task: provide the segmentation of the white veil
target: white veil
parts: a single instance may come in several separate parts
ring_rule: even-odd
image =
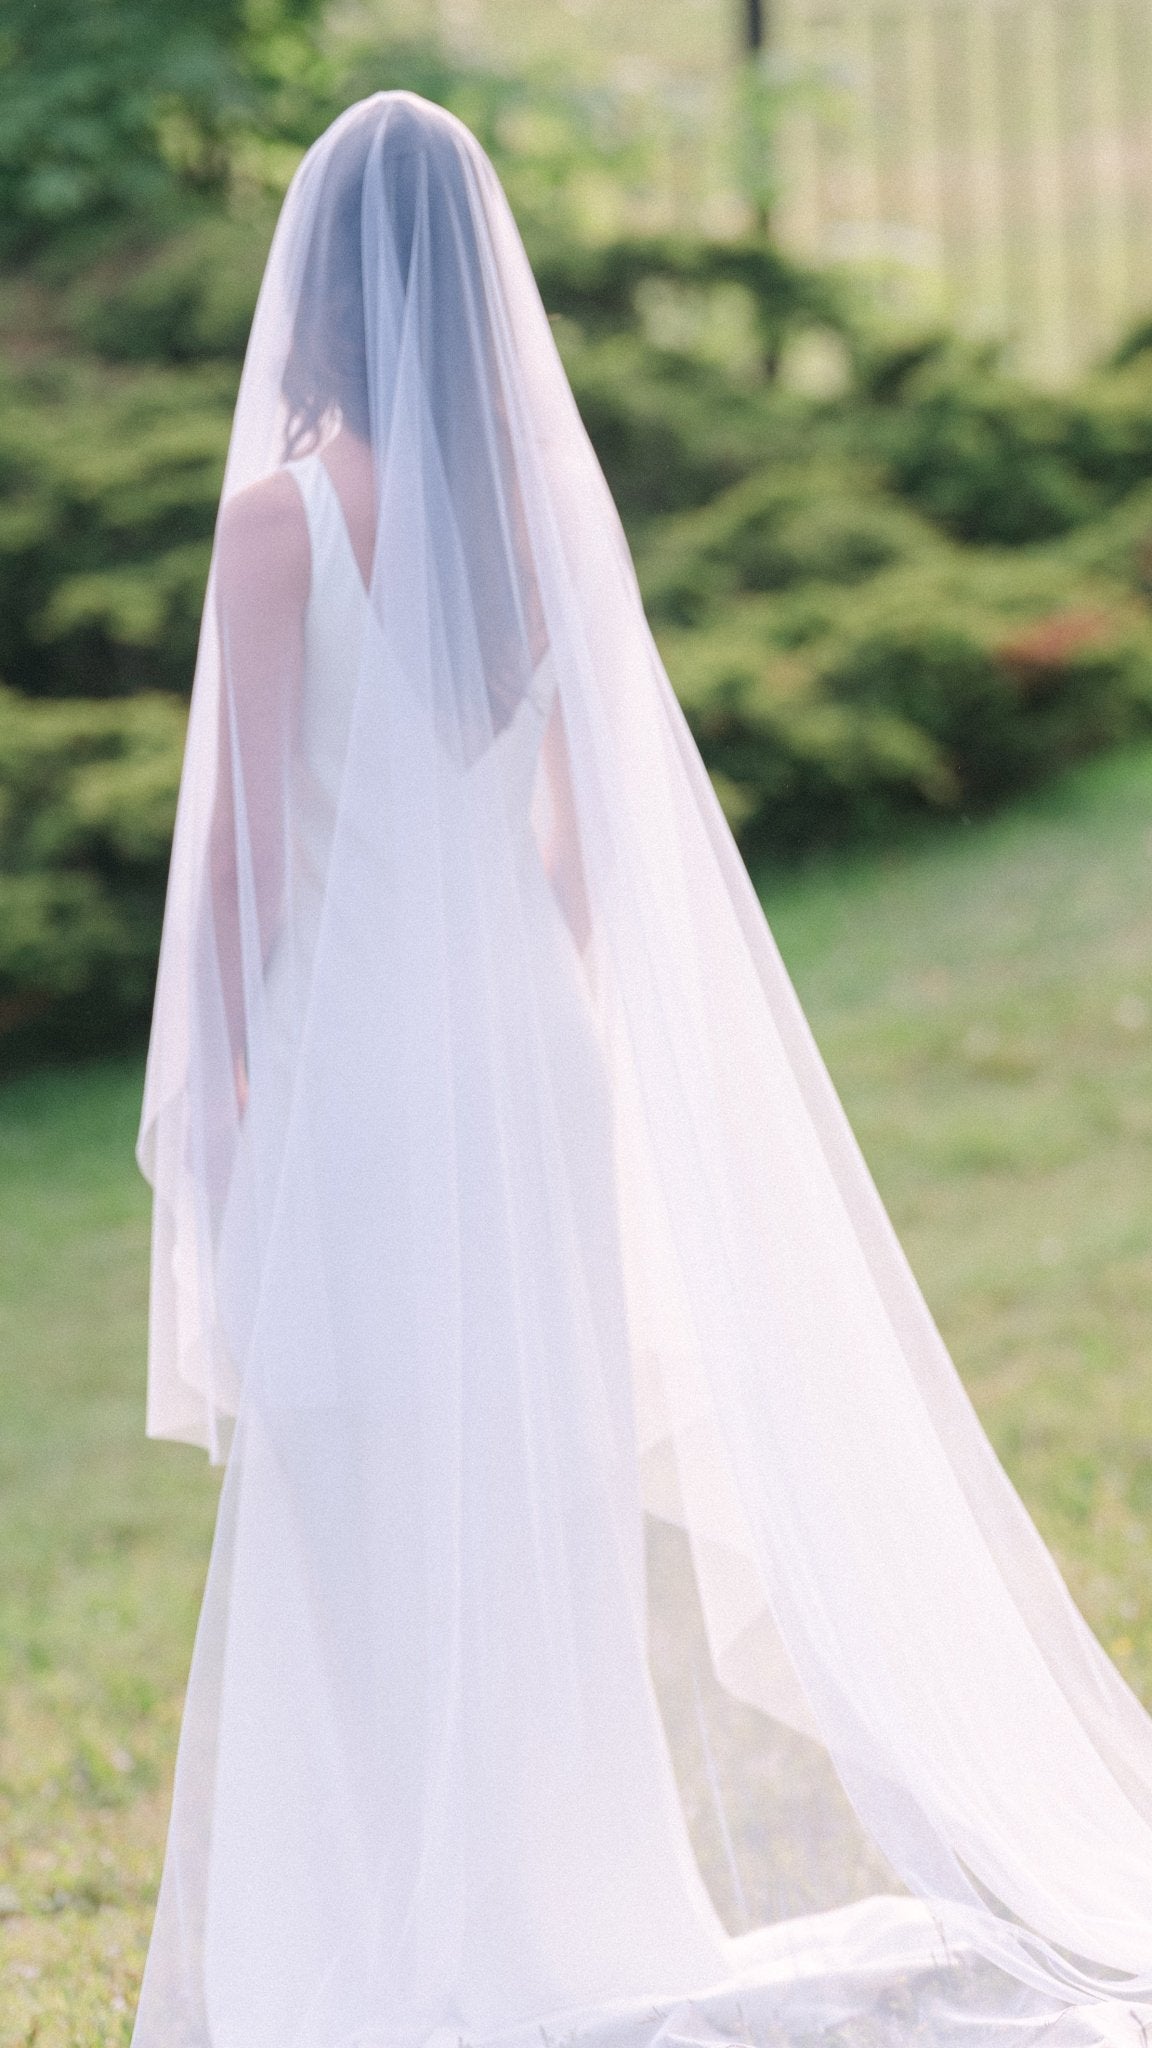
[[[165,1877],[136,2039],[143,2048],[372,2048],[449,2028],[486,2039],[562,2011],[570,2033],[693,2038],[907,2037],[1116,2039],[1152,1995],[1152,1724],[1083,1622],[968,1403],[853,1140],[651,640],[616,512],[576,411],[509,207],[485,154],[458,121],[409,94],[386,92],[350,107],[306,155],[288,193],[267,264],[238,400],[192,703],[137,1157],[155,1190],[148,1429],[229,1455],[221,1517],[189,1694]],[[727,1940],[697,1878],[646,1693],[653,1572],[641,1549],[641,1499],[690,1556],[709,1667],[684,1683],[691,1583],[672,1606],[666,1716],[712,1715],[725,1899],[749,1895],[742,1858],[769,1873],[741,1939]],[[340,431],[370,453],[359,566],[326,454]],[[302,627],[282,595],[294,573],[312,579]],[[698,1844],[713,1822],[684,1798]]]

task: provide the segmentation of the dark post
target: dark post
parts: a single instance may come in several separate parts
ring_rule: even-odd
[[[768,11],[770,0],[743,0],[744,49],[748,88],[744,116],[749,128],[748,146],[754,153],[768,141],[762,132],[764,113],[760,103],[764,92],[764,81],[761,75],[760,62],[767,48],[769,28]],[[758,230],[766,237],[770,232],[770,214],[766,199],[762,196],[755,201],[755,217]]]

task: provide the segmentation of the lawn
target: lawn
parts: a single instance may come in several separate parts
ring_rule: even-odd
[[[1010,815],[880,855],[763,882],[775,930],[898,1228],[989,1429],[1092,1622],[1128,1675],[1152,1702],[1152,1377],[1146,1371],[1152,1316],[1152,751],[1097,762]],[[10,1079],[0,1096],[0,2048],[106,2048],[127,2042],[159,1863],[180,1700],[211,1527],[216,1482],[200,1455],[142,1439],[148,1198],[131,1156],[142,1081],[138,1060]]]

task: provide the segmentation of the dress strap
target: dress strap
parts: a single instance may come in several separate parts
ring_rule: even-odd
[[[355,555],[342,506],[335,486],[318,450],[285,462],[283,466],[294,474],[301,494],[308,524],[314,570],[320,560],[330,565],[335,557],[342,558],[345,569],[354,581],[355,594],[364,597],[364,581]]]
[[[287,459],[282,465],[295,479],[303,504],[314,554],[319,536],[318,530],[324,507],[323,480],[317,473],[321,467],[318,450],[305,455]]]

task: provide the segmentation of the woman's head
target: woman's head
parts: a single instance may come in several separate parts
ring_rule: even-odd
[[[336,421],[365,440],[371,439],[373,398],[369,373],[372,316],[364,285],[379,279],[382,266],[393,265],[401,294],[405,291],[416,232],[426,237],[431,277],[441,274],[457,304],[441,292],[440,315],[447,323],[460,314],[462,298],[478,291],[479,265],[462,146],[471,139],[453,116],[407,93],[380,93],[336,123],[320,143],[319,184],[282,386],[288,409],[285,453],[291,457],[315,447],[325,429]]]
[[[298,199],[307,219],[282,389],[289,410],[284,450],[288,458],[312,451],[337,423],[371,445],[391,507],[378,518],[378,537],[399,501],[404,519],[418,517],[436,555],[441,631],[454,643],[457,672],[480,671],[484,688],[473,692],[488,734],[513,715],[547,641],[527,526],[522,469],[527,453],[508,413],[509,335],[500,307],[499,271],[488,216],[496,183],[477,143],[452,115],[407,93],[386,93],[351,107],[320,140],[305,163]],[[383,541],[389,566],[405,552],[406,536]],[[405,480],[398,500],[390,482],[398,475]]]

